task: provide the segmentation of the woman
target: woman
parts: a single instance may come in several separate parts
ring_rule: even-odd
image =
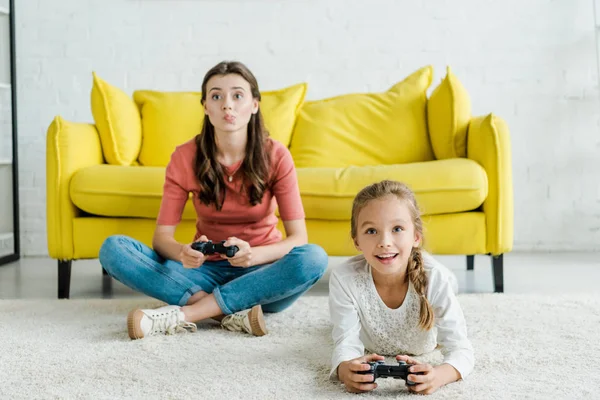
[[[307,235],[302,204],[292,157],[285,146],[270,138],[264,126],[260,108],[260,93],[256,79],[246,66],[238,62],[221,62],[207,72],[202,84],[202,100],[205,116],[201,133],[192,140],[177,147],[167,167],[162,201],[153,238],[153,249],[129,237],[118,235],[107,238],[100,251],[100,263],[109,274],[129,287],[170,304],[156,309],[135,309],[128,314],[128,331],[132,340],[152,335],[196,330],[195,322],[208,318],[220,319],[224,328],[260,336],[267,333],[262,312],[278,312],[288,307],[321,278],[327,266],[327,255],[321,247],[307,243]],[[180,221],[189,193],[193,193],[193,202],[197,215],[195,242],[225,242],[224,246],[236,246],[239,250],[231,257],[221,254],[206,255],[193,249],[191,244],[178,243],[173,236]],[[278,220],[274,213],[277,206],[286,232],[285,240],[276,227]]]

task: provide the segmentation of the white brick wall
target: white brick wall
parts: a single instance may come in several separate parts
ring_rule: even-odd
[[[223,59],[243,60],[255,73],[263,90],[280,88],[301,81],[309,82],[309,100],[356,91],[383,90],[420,67],[431,63],[435,68],[435,85],[443,76],[446,65],[450,65],[469,91],[475,115],[493,112],[508,120],[512,136],[515,203],[515,249],[600,250],[600,184],[596,174],[600,169],[600,113],[593,2],[586,0],[425,1],[343,0],[247,1],[221,0],[170,1],[164,0],[19,0],[16,8],[17,30],[18,105],[22,242],[24,255],[46,254],[45,211],[45,132],[53,117],[59,114],[72,121],[93,122],[90,110],[91,70],[131,94],[135,89],[198,90],[206,70]]]

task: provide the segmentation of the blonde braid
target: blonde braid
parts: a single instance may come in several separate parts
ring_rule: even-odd
[[[424,268],[424,264],[420,247],[415,247],[412,251],[408,267],[408,276],[420,298],[421,303],[420,306],[420,319],[419,326],[425,330],[430,330],[434,325],[434,312],[426,296],[428,284],[427,276]]]

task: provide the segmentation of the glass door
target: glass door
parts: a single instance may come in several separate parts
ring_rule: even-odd
[[[14,7],[13,0],[0,0],[0,265],[13,261],[19,258],[18,180],[17,159],[16,99],[15,74]]]

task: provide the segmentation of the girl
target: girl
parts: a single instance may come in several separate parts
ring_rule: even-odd
[[[417,385],[408,387],[410,391],[423,394],[433,393],[441,386],[465,377],[471,372],[474,363],[473,350],[467,335],[464,317],[455,295],[456,281],[452,273],[421,250],[423,231],[419,210],[413,193],[402,183],[387,180],[365,187],[354,199],[351,220],[351,234],[356,248],[362,252],[334,270],[331,275],[329,300],[334,342],[331,377],[340,379],[351,392],[366,392],[376,388],[372,375],[361,375],[356,372],[370,369],[367,362],[385,359],[379,354],[396,355],[396,359],[413,365],[409,371],[422,374],[411,374],[407,377]],[[444,363],[438,366],[420,363],[407,355],[418,355],[434,350],[439,344],[444,355]],[[365,355],[365,348],[375,354]]]
[[[137,339],[152,335],[196,330],[195,322],[209,318],[219,319],[225,329],[261,336],[267,333],[262,312],[278,312],[288,307],[314,284],[324,274],[328,259],[323,249],[315,245],[308,244],[304,213],[291,154],[285,146],[271,139],[265,129],[260,109],[260,92],[254,75],[240,62],[221,62],[209,71],[203,80],[201,102],[206,113],[201,133],[191,140],[177,147],[167,167],[163,196],[151,248],[134,239],[120,235],[108,237],[100,249],[100,262],[108,274],[131,288],[170,304],[157,309],[135,309],[128,314],[127,323],[130,338]],[[224,246],[237,246],[240,250],[230,258],[222,254],[205,255],[175,240],[174,234],[190,192],[197,215],[195,241],[218,243],[225,239]],[[284,224],[286,239],[277,229],[276,205]]]

